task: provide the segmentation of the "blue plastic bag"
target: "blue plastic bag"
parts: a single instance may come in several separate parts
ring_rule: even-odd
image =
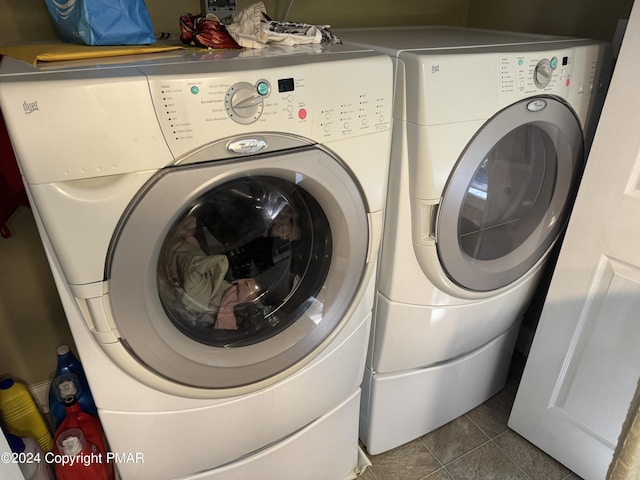
[[[91,45],[134,45],[155,43],[155,38],[152,26],[144,0],[45,0],[46,5],[56,25],[59,34],[63,41],[80,44]]]

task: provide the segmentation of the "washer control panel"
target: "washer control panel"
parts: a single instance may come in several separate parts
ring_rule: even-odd
[[[301,136],[321,143],[390,129],[392,114],[392,70],[379,65],[387,60],[384,56],[338,62],[325,62],[256,70],[239,70],[223,73],[201,72],[161,74],[157,70],[147,74],[151,95],[162,131],[173,154],[178,157],[217,140],[236,135],[257,132],[279,132]],[[388,79],[379,72],[389,71]]]

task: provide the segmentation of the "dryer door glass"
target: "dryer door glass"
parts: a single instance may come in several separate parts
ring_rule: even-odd
[[[109,309],[121,341],[133,358],[156,375],[152,383],[157,387],[157,378],[192,387],[211,389],[245,388],[262,388],[280,373],[301,367],[325,347],[348,321],[351,309],[360,299],[369,245],[369,222],[364,197],[356,181],[339,160],[321,148],[303,147],[276,154],[264,154],[238,160],[211,161],[168,168],[154,176],[124,214],[112,245],[107,272],[109,283]]]
[[[541,97],[516,103],[499,113],[485,124],[473,139],[459,160],[447,184],[439,212],[437,227],[438,253],[442,264],[449,277],[458,285],[473,291],[490,291],[509,285],[532,268],[544,255],[555,241],[565,223],[573,201],[584,159],[582,133],[577,119],[569,107],[557,100],[549,97]],[[533,111],[527,107],[536,101]]]
[[[558,164],[557,152],[551,138],[545,130],[534,124],[526,124],[516,128],[503,137],[482,160],[473,176],[465,194],[458,222],[459,242],[463,252],[471,258],[483,261],[495,260],[509,254],[523,244],[535,230],[543,219],[551,203],[557,176]]]

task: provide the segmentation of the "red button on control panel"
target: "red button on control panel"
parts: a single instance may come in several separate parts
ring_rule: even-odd
[[[307,113],[306,109],[302,108],[298,110],[298,117],[302,120],[306,119],[307,115]]]

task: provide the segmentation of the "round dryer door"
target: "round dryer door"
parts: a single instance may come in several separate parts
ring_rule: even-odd
[[[562,230],[573,202],[584,160],[584,148],[582,130],[573,110],[560,100],[550,97],[534,97],[514,104],[501,111],[483,125],[465,149],[446,184],[436,223],[437,250],[442,266],[451,280],[461,287],[478,292],[495,290],[509,285],[531,269],[547,252]]]
[[[356,299],[365,269],[368,244],[367,211],[361,190],[347,169],[326,151],[309,147],[281,153],[168,168],[153,178],[129,209],[114,240],[108,273],[110,308],[122,342],[129,352],[152,372],[173,382],[197,388],[217,389],[249,386],[291,368],[321,349],[346,321],[346,314]]]

